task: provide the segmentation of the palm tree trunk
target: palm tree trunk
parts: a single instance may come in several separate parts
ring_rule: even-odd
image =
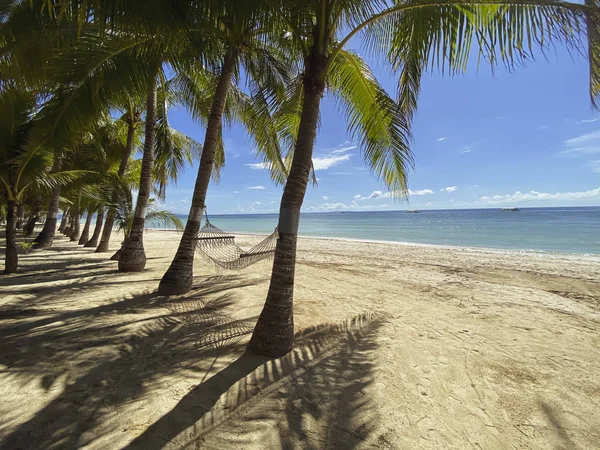
[[[24,212],[24,207],[22,204],[18,204],[17,209],[17,216],[16,229],[19,230],[22,228],[24,220],[23,218]]]
[[[97,212],[97,217],[95,227],[91,239],[87,241],[84,245],[84,247],[97,247],[101,231],[104,217],[104,209],[100,208]]]
[[[51,198],[48,207],[48,214],[44,226],[39,234],[34,241],[33,248],[47,248],[51,247],[55,235],[60,195],[60,189],[56,187],[52,192]]]
[[[8,202],[6,232],[6,243],[5,266],[4,274],[16,273],[18,264],[18,255],[16,241],[17,208],[17,202],[13,200],[9,200]]]
[[[78,242],[78,245],[84,245],[89,239],[89,232],[91,224],[92,216],[92,212],[88,211],[85,224],[81,235]]]
[[[118,175],[119,179],[123,179],[133,149],[135,134],[135,126],[132,118],[128,125],[128,131],[126,147],[119,167]],[[115,218],[115,213],[111,208],[107,214],[101,239],[96,251],[97,252],[105,252],[109,251],[109,245]],[[117,202],[118,198],[115,193],[112,197],[112,202],[113,204]]]
[[[65,209],[62,214],[62,216],[60,224],[58,230],[60,233],[64,233],[64,231],[67,225],[68,209]]]
[[[278,229],[279,235],[276,246],[270,284],[265,304],[261,313],[249,344],[250,349],[256,353],[268,356],[279,357],[290,351],[293,345],[294,328],[293,313],[293,298],[297,237],[301,206],[303,202],[312,164],[312,153],[317,129],[321,99],[324,89],[322,70],[324,58],[314,57],[307,59],[304,83],[304,99],[301,120],[290,173],[284,188],[280,209]]]
[[[24,235],[30,237],[33,233],[35,228],[35,224],[39,221],[40,217],[40,208],[41,210],[39,199],[36,199],[34,203],[34,208],[30,218],[27,222],[25,226],[23,231]]]
[[[207,129],[188,219],[176,254],[169,268],[161,280],[158,291],[162,295],[174,295],[188,292],[192,288],[194,255],[195,245],[194,238],[199,230],[203,212],[205,208],[205,201],[212,171],[214,157],[222,125],[222,117],[227,97],[231,84],[233,73],[237,64],[238,54],[237,50],[230,50],[225,59],[220,77],[212,103]]]
[[[70,239],[70,241],[77,241],[79,237],[80,230],[80,226],[81,214],[78,206],[76,209],[73,215],[73,221],[71,231],[69,235]]]
[[[71,207],[67,210],[66,219],[66,225],[62,233],[64,235],[68,237],[71,233],[72,232],[73,218],[73,213],[74,209],[75,208]]]
[[[141,172],[140,184],[132,228],[123,248],[119,262],[119,271],[129,272],[130,271],[140,272],[144,269],[146,262],[146,257],[143,245],[143,235],[146,211],[148,201],[150,194],[152,183],[152,173],[154,162],[154,151],[156,130],[155,126],[156,118],[157,94],[157,79],[155,74],[149,87],[146,109],[145,138]]]

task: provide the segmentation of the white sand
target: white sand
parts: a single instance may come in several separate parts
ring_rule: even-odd
[[[20,274],[0,277],[0,435],[3,448],[123,448],[134,440],[133,448],[287,448],[490,449],[537,448],[600,449],[600,261],[596,258],[301,238],[299,245],[295,300],[297,343],[294,353],[274,362],[242,353],[267,293],[270,263],[261,263],[242,272],[219,274],[199,257],[195,262],[196,288],[188,295],[167,300],[153,294],[175,251],[179,236],[175,232],[147,231],[145,239],[149,265],[142,274],[120,274],[107,254],[97,254],[60,238],[53,249],[21,256]],[[249,247],[261,237],[239,236],[240,245]],[[113,236],[114,251],[121,240]]]

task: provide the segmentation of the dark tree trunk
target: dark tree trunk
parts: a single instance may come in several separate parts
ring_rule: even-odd
[[[5,268],[4,273],[7,274],[16,273],[18,264],[18,254],[16,240],[17,210],[17,202],[13,200],[9,200],[8,203],[7,215],[6,234]]]
[[[146,211],[147,205],[151,190],[152,182],[152,173],[154,162],[154,150],[156,130],[155,124],[156,118],[157,94],[157,80],[155,75],[151,82],[148,93],[146,111],[145,138],[139,190],[132,227],[123,247],[118,266],[120,271],[127,272],[133,271],[140,272],[145,268],[146,260],[143,244],[143,235]]]
[[[24,207],[22,204],[18,204],[17,209],[17,216],[16,229],[19,230],[23,227],[24,219],[23,217],[24,213]]]
[[[296,254],[296,246],[300,211],[304,198],[312,164],[312,154],[318,123],[320,102],[324,89],[324,77],[325,57],[307,57],[304,84],[304,97],[301,120],[290,173],[284,188],[280,209],[278,230],[279,236],[276,246],[270,284],[265,304],[258,320],[249,344],[250,349],[258,354],[275,357],[281,356],[290,351],[293,345],[294,328],[293,311],[293,297]]]
[[[97,213],[97,217],[95,227],[91,239],[87,241],[83,246],[89,248],[92,247],[96,247],[98,244],[98,242],[102,228],[102,225],[104,217],[104,209],[100,207],[100,209]]]
[[[37,199],[34,204],[34,208],[32,214],[30,218],[23,229],[24,235],[30,237],[33,233],[35,228],[35,224],[39,221],[40,217],[40,203]]]
[[[60,189],[57,188],[52,191],[52,195],[48,207],[47,218],[41,231],[34,241],[33,248],[48,248],[52,245],[56,230],[56,225],[59,207]],[[64,220],[64,214],[63,216],[63,222]],[[62,227],[62,220],[61,225]]]
[[[60,233],[64,233],[64,231],[67,225],[68,213],[68,209],[65,209],[63,212],[58,230]]]
[[[212,104],[203,148],[188,219],[187,223],[176,254],[169,268],[161,280],[158,291],[161,295],[170,295],[187,293],[192,288],[194,253],[195,244],[193,239],[199,230],[203,212],[205,207],[205,201],[213,166],[213,161],[222,125],[222,117],[227,97],[231,84],[233,73],[237,64],[238,52],[231,50],[225,60]]]
[[[78,242],[78,245],[84,245],[89,239],[89,232],[91,224],[92,216],[93,215],[91,211],[88,211],[85,224],[81,235]]]
[[[70,241],[77,241],[79,237],[80,230],[80,226],[81,214],[79,208],[77,207],[73,215],[73,219],[71,231],[69,235],[70,239]]]
[[[119,261],[122,253],[123,247],[120,248],[120,249],[111,256],[110,260],[117,261]]]
[[[66,225],[62,233],[64,235],[68,237],[72,233],[73,217],[74,208],[72,207],[68,209],[66,220]]]
[[[133,151],[134,140],[135,136],[135,129],[134,118],[131,116],[128,126],[127,144],[120,163],[118,174],[119,179],[123,178],[127,168],[130,156]],[[105,252],[109,251],[109,245],[115,218],[115,212],[111,209],[107,213],[100,243],[95,252]],[[115,193],[112,197],[112,202],[113,204],[117,202],[118,198]]]

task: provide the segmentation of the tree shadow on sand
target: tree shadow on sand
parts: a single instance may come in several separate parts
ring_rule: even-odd
[[[381,321],[362,315],[340,325],[327,325],[309,329],[297,334],[297,343],[292,353],[280,359],[272,360],[245,352],[245,337],[250,333],[256,319],[235,320],[227,313],[236,303],[232,291],[242,280],[234,276],[234,282],[204,283],[189,295],[169,300],[150,294],[126,300],[108,310],[109,305],[85,312],[58,314],[56,323],[34,328],[25,333],[11,334],[4,340],[0,363],[10,367],[1,374],[27,383],[35,376],[47,391],[64,382],[63,391],[27,421],[17,415],[3,418],[0,431],[5,437],[0,447],[4,449],[104,447],[123,447],[153,449],[174,445],[178,447],[227,448],[250,443],[245,440],[262,434],[276,447],[289,448],[293,442],[301,443],[302,448],[319,448],[339,445],[349,448],[368,437],[375,417],[365,390],[371,384],[376,333]],[[125,331],[132,323],[124,319],[122,312],[130,307],[161,310],[169,313],[150,318],[132,334]],[[153,408],[153,398],[166,392],[179,399],[175,406],[161,417]],[[171,384],[187,376],[199,381],[188,393],[170,392]],[[94,323],[94,317],[115,313],[115,322]],[[265,434],[264,421],[274,422],[276,433]],[[93,353],[94,346],[105,346],[103,353]],[[214,295],[208,301],[206,291]],[[231,435],[232,427],[240,432]]]
[[[272,360],[247,352],[222,370],[192,390],[170,411],[129,444],[128,449],[197,448],[244,448],[259,441],[262,448],[352,448],[370,437],[377,421],[377,415],[367,391],[373,380],[375,341],[382,320],[368,315],[360,315],[340,325],[325,325],[311,328],[297,334],[295,349],[283,358]]]
[[[236,304],[233,289],[256,284],[256,280],[234,277],[207,277],[187,295],[168,299],[151,293],[135,296],[121,301],[84,310],[64,311],[49,317],[14,325],[0,324],[1,349],[0,354],[0,382],[20,387],[36,381],[48,392],[63,391],[31,419],[24,422],[18,407],[0,419],[0,434],[5,436],[0,448],[76,448],[93,442],[119,424],[120,407],[136,404],[139,408],[151,391],[158,388],[164,379],[182,372],[204,375],[216,357],[231,352],[240,352],[243,346],[238,340],[251,332],[255,319],[235,320],[228,313]]]

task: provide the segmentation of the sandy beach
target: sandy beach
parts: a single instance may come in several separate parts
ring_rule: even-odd
[[[166,298],[154,293],[177,248],[177,232],[149,230],[144,234],[148,265],[143,273],[121,274],[109,258],[58,236],[53,248],[20,256],[20,273],[0,278],[0,447],[4,449],[236,448],[311,449],[377,448],[382,449],[600,449],[600,259],[544,254],[300,238],[295,295],[296,345],[292,353],[276,361],[243,352],[267,292],[271,264],[265,261],[240,272],[220,272],[199,257],[195,262],[196,287],[186,296]],[[260,236],[238,236],[239,245],[247,248],[261,240]],[[112,248],[116,250],[122,237],[113,235]]]

